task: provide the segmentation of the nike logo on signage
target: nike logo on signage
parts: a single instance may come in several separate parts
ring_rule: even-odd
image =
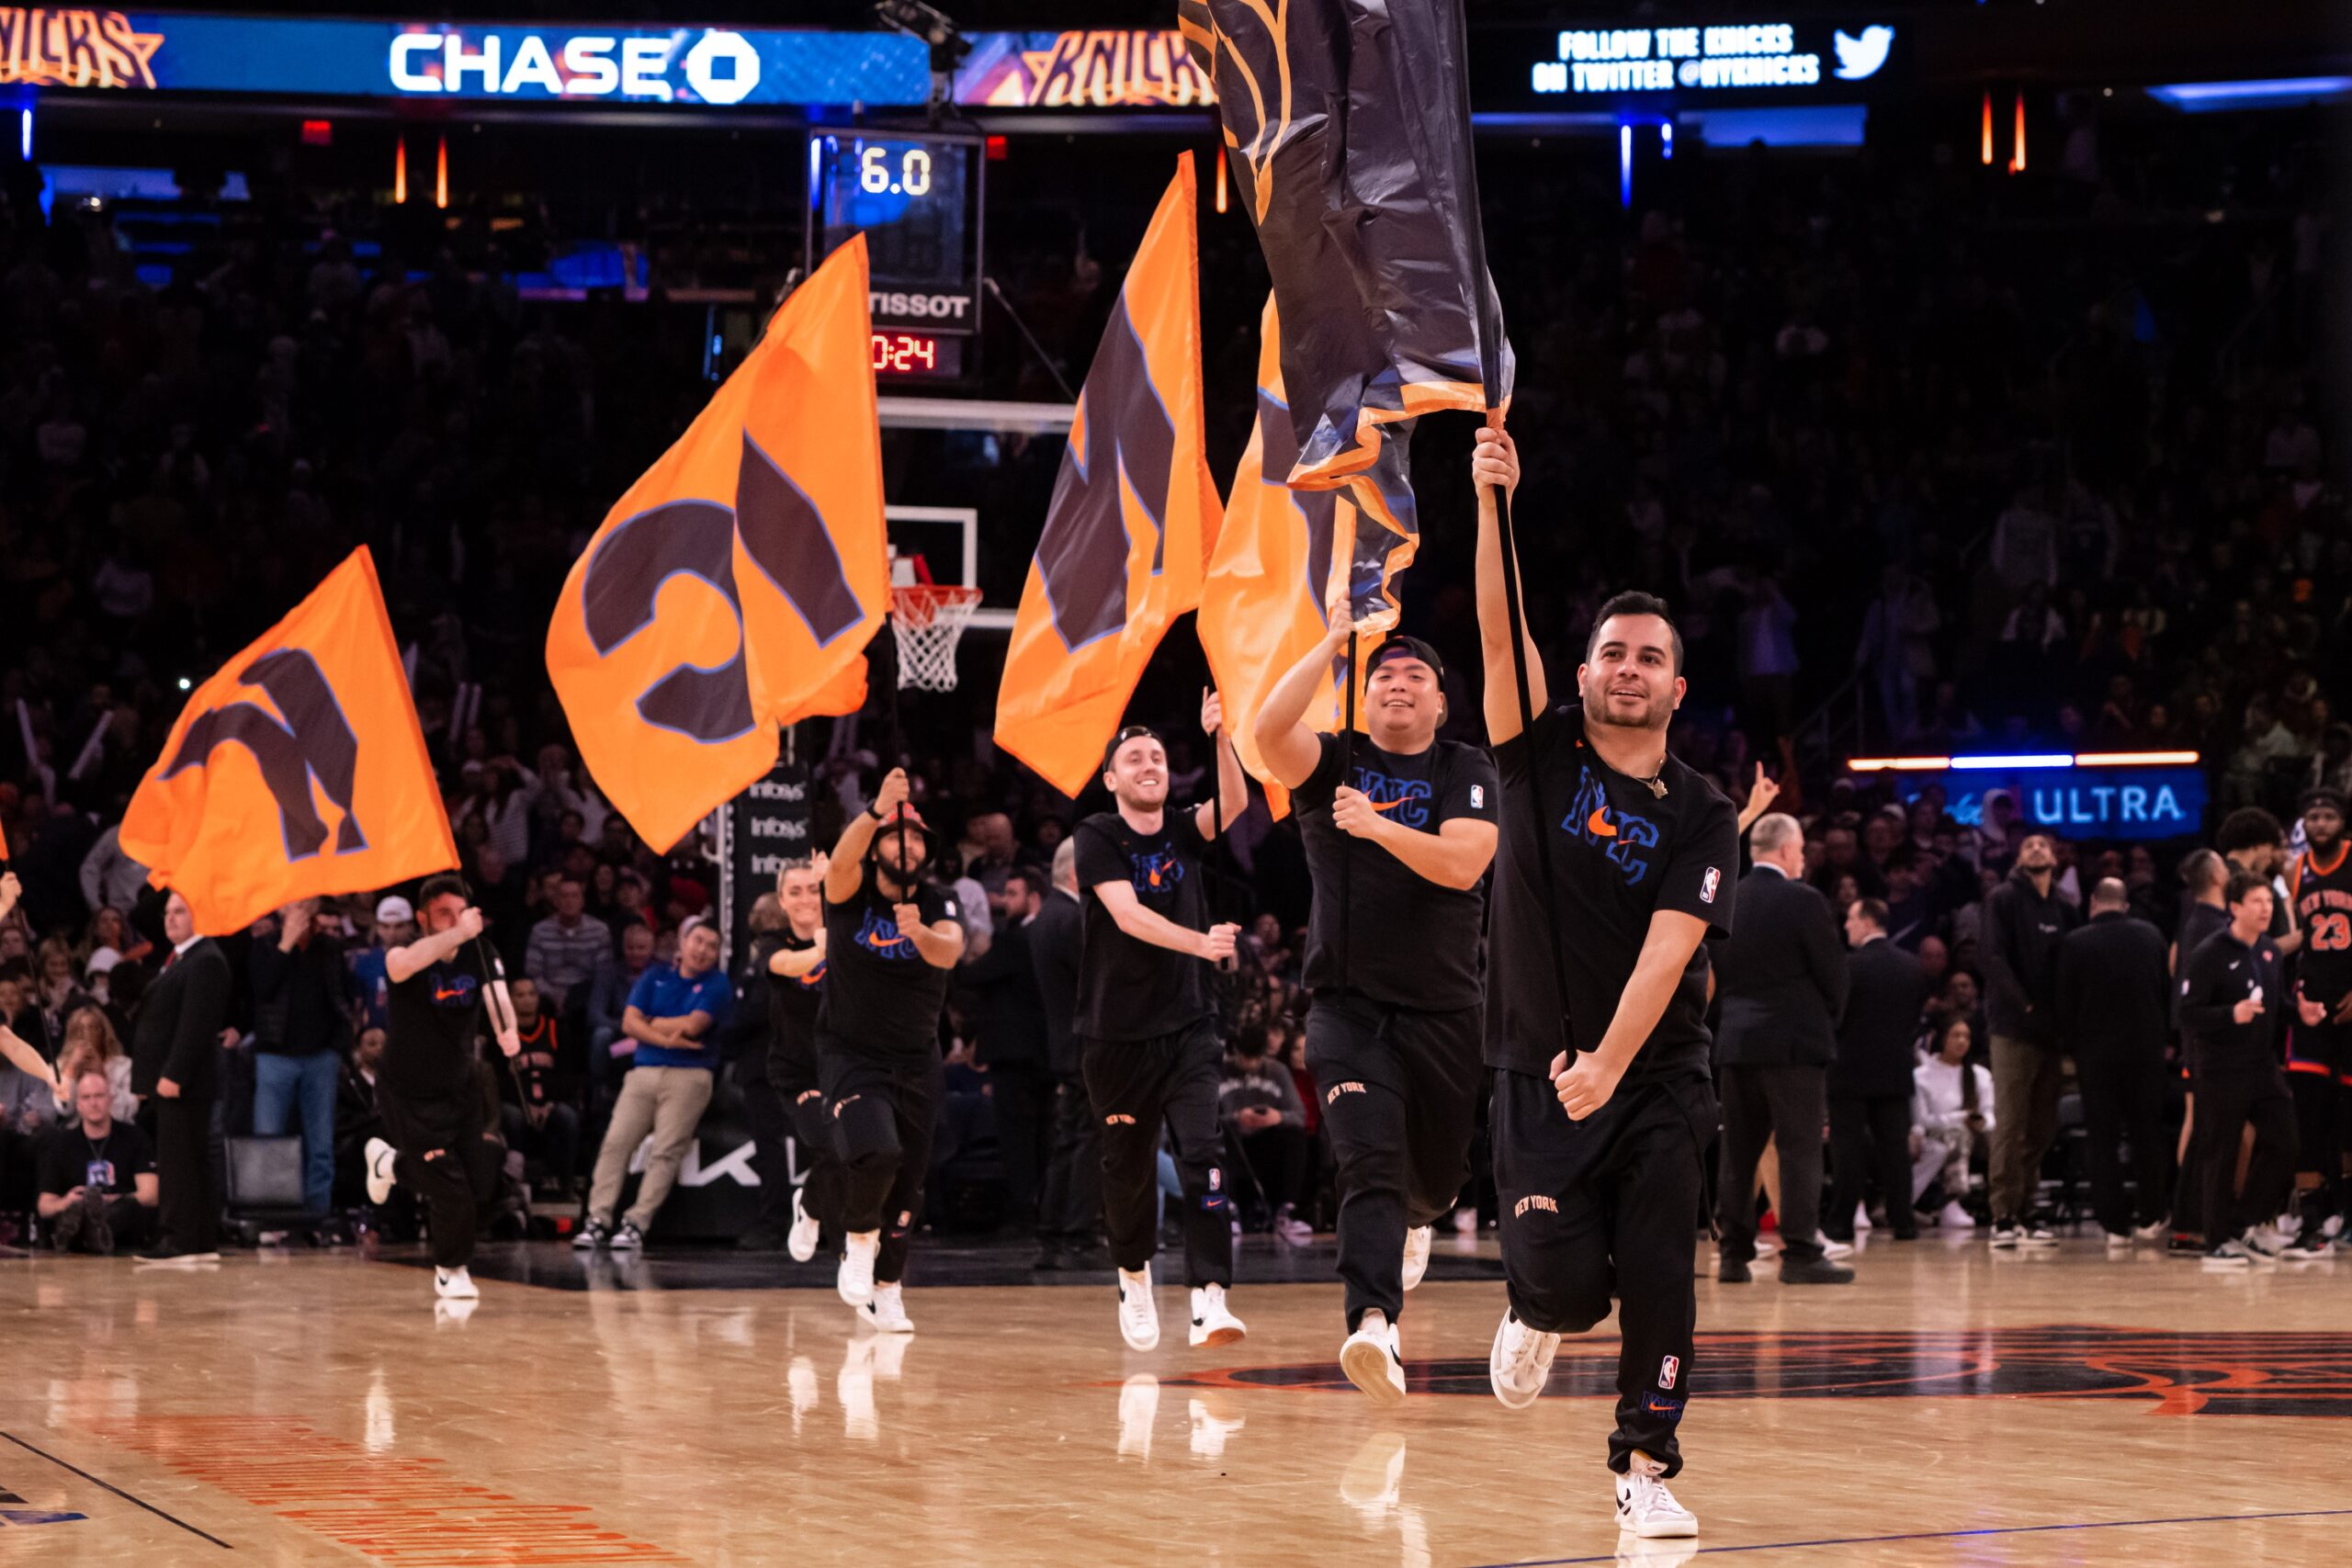
[[[1616,837],[1619,829],[1607,821],[1605,807],[1595,808],[1588,819],[1587,829],[1597,836]]]

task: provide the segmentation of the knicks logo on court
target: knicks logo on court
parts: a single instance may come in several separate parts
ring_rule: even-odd
[[[1583,768],[1572,807],[1560,825],[1564,831],[1600,850],[1623,876],[1626,886],[1639,886],[1650,867],[1651,855],[1659,841],[1657,825],[1649,818],[1620,811],[1611,806],[1602,782],[1588,768]]]
[[[1513,1218],[1522,1218],[1532,1212],[1541,1212],[1557,1214],[1559,1211],[1556,1201],[1548,1195],[1531,1194],[1519,1199],[1513,1209]]]

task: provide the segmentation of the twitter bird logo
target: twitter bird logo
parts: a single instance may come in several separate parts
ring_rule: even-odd
[[[1894,34],[1894,28],[1875,24],[1864,28],[1859,39],[1839,29],[1835,32],[1833,41],[1838,62],[1834,74],[1843,80],[1860,80],[1871,76],[1883,67],[1888,58]]]

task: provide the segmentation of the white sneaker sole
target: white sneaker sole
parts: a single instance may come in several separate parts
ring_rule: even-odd
[[[1240,1343],[1246,1338],[1246,1328],[1238,1324],[1228,1323],[1213,1328],[1196,1326],[1190,1331],[1190,1343],[1193,1348],[1220,1348]]]
[[[393,1168],[397,1151],[384,1140],[370,1140],[367,1152],[365,1184],[367,1195],[371,1204],[380,1206],[388,1202],[397,1185]]]
[[[1628,1522],[1620,1515],[1621,1535],[1631,1535],[1638,1539],[1652,1540],[1695,1539],[1700,1532],[1695,1517],[1668,1520],[1649,1520],[1637,1524]]]
[[[1139,1337],[1123,1318],[1121,1325],[1121,1336],[1124,1343],[1129,1349],[1140,1352],[1148,1352],[1156,1348],[1160,1338],[1156,1323],[1151,1327],[1148,1337]]]
[[[1376,1404],[1392,1407],[1405,1402],[1407,1391],[1392,1373],[1395,1363],[1385,1345],[1374,1339],[1351,1337],[1343,1345],[1340,1356],[1340,1368],[1351,1382]]]

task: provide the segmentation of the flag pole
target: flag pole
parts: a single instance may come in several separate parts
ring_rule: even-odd
[[[1358,687],[1357,671],[1360,656],[1360,637],[1351,615],[1346,670],[1340,776],[1335,789],[1348,786],[1353,777],[1352,763],[1356,728]],[[1347,834],[1340,834],[1341,853],[1340,890],[1339,955],[1339,993],[1343,999],[1349,993],[1350,964],[1351,874],[1353,854]]]

